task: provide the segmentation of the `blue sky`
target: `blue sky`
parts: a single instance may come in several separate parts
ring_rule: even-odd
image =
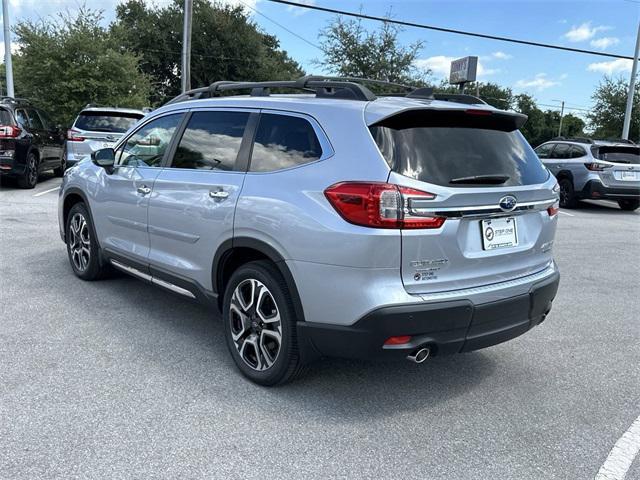
[[[582,48],[632,56],[640,14],[640,0],[556,1],[495,0],[491,1],[435,0],[304,0],[318,5],[352,11],[360,9],[366,14],[384,16],[389,10],[394,18],[432,25]],[[408,44],[420,39],[424,44],[417,65],[431,69],[435,80],[446,77],[451,59],[469,55],[480,56],[480,80],[495,82],[512,88],[516,93],[525,92],[532,94],[542,104],[553,106],[563,99],[569,108],[586,109],[592,104],[591,95],[604,74],[629,78],[631,61],[544,49],[425,30],[408,28],[400,34],[401,42]],[[278,37],[282,47],[310,73],[322,73],[311,61],[321,56],[321,52],[309,44],[319,44],[318,33],[332,18],[332,14],[298,9],[262,0],[225,0],[232,3],[248,5],[305,39],[307,43],[273,22],[249,9],[254,19],[265,31]],[[10,0],[12,22],[22,19],[37,19],[66,9],[75,10],[81,0]],[[105,21],[112,20],[117,0],[85,0],[86,6],[104,9]],[[363,21],[368,28],[376,28],[377,22]],[[165,3],[169,0],[148,0],[149,3]],[[584,111],[574,110],[578,115]]]

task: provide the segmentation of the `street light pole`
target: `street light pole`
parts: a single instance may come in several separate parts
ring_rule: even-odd
[[[634,56],[632,68],[626,107],[623,127],[622,138],[624,139],[628,139],[629,135],[634,94],[638,63],[638,58],[640,55],[640,24],[639,22]]]
[[[11,42],[10,23],[8,11],[8,6],[9,0],[2,0],[3,19],[4,29],[5,64],[6,76],[6,82],[7,96],[11,97],[15,97],[14,89],[12,65],[11,48]]]
[[[191,47],[192,18],[193,0],[185,0],[184,7],[183,43],[182,54],[182,91],[183,93],[191,89],[190,69]]]
[[[564,113],[565,102],[563,101],[561,101],[561,109],[560,120],[559,125],[558,136],[559,138],[562,134],[563,119]]]

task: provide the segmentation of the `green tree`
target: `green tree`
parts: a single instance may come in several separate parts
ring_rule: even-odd
[[[78,111],[88,103],[96,103],[136,108],[148,105],[150,85],[149,78],[138,70],[138,58],[132,53],[120,50],[107,30],[99,26],[102,19],[101,12],[81,8],[75,16],[61,15],[56,19],[42,19],[37,22],[26,21],[17,24],[15,28],[16,40],[20,46],[18,54],[14,56],[14,69],[16,94],[29,99],[49,112],[53,120],[64,125],[70,125]]]
[[[289,57],[285,51],[281,50],[277,38],[260,31],[258,27],[240,7],[234,7],[224,4],[211,3],[207,0],[195,0],[193,10],[191,65],[191,78],[193,87],[208,85],[218,80],[255,80],[294,79],[304,74],[299,64]],[[111,26],[112,31],[123,47],[139,55],[141,69],[153,79],[152,100],[154,104],[161,103],[180,92],[181,80],[181,48],[182,44],[183,0],[177,0],[165,7],[155,7],[142,0],[129,0],[116,7],[116,20]]]
[[[542,111],[537,105],[533,97],[527,94],[515,95],[515,110],[528,116],[527,124],[520,130],[531,145],[536,146],[557,136],[560,122],[560,112],[551,110]],[[580,118],[571,114],[568,114],[563,116],[563,122],[562,135],[566,137],[576,137],[584,135],[585,122]]]
[[[320,34],[322,51],[325,56],[321,59],[316,59],[313,63],[337,75],[367,78],[420,86],[425,84],[428,72],[415,67],[415,62],[423,46],[423,42],[419,41],[405,47],[400,44],[398,36],[401,30],[397,25],[385,22],[375,31],[367,31],[362,24],[361,20],[350,19],[346,20],[338,16],[332,20]]]
[[[613,138],[620,138],[622,133],[629,83],[623,78],[614,79],[605,76],[592,96],[595,103],[588,116],[590,127],[593,131],[593,136],[600,139]],[[640,82],[636,82],[629,139],[640,140]]]
[[[511,88],[506,87],[502,87],[495,83],[489,82],[485,83],[481,82],[477,83],[473,82],[465,85],[465,94],[474,95],[478,94],[479,98],[491,105],[497,108],[505,110],[509,110],[513,108],[515,98]],[[436,91],[446,93],[460,93],[457,86],[448,84],[445,80],[436,89]]]

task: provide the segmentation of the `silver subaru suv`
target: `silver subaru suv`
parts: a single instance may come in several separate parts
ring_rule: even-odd
[[[91,160],[67,170],[59,196],[59,226],[74,273],[84,280],[98,279],[113,267],[186,298],[199,300],[221,311],[228,349],[240,371],[254,382],[268,386],[289,381],[309,362],[323,356],[359,358],[406,358],[420,364],[430,356],[466,352],[494,345],[521,335],[546,319],[558,287],[559,275],[552,253],[558,210],[558,185],[517,129],[527,120],[524,115],[495,109],[467,95],[435,95],[428,89],[409,89],[405,95],[374,95],[361,79],[305,77],[295,81],[248,83],[221,82],[185,93],[147,116],[111,148],[96,151]]]

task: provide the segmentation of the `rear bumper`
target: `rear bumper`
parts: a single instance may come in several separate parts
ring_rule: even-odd
[[[0,156],[0,175],[23,175],[25,172],[25,164],[17,162],[14,157],[10,157]]]
[[[586,199],[613,199],[617,200],[624,199],[640,199],[640,187],[628,186],[630,187],[607,187],[597,180],[591,180],[585,184],[585,185],[580,193],[580,197]]]
[[[351,326],[341,326],[304,322],[298,322],[298,339],[305,358],[317,356],[329,356],[366,359],[379,358],[383,359],[404,358],[418,346],[429,345],[434,355],[441,355],[476,350],[504,342],[520,335],[542,322],[550,310],[558,288],[559,274],[556,270],[552,275],[532,285],[528,293],[477,305],[468,300],[413,304],[380,308],[368,314]],[[412,339],[409,343],[390,347],[382,345],[390,336],[411,335]]]

